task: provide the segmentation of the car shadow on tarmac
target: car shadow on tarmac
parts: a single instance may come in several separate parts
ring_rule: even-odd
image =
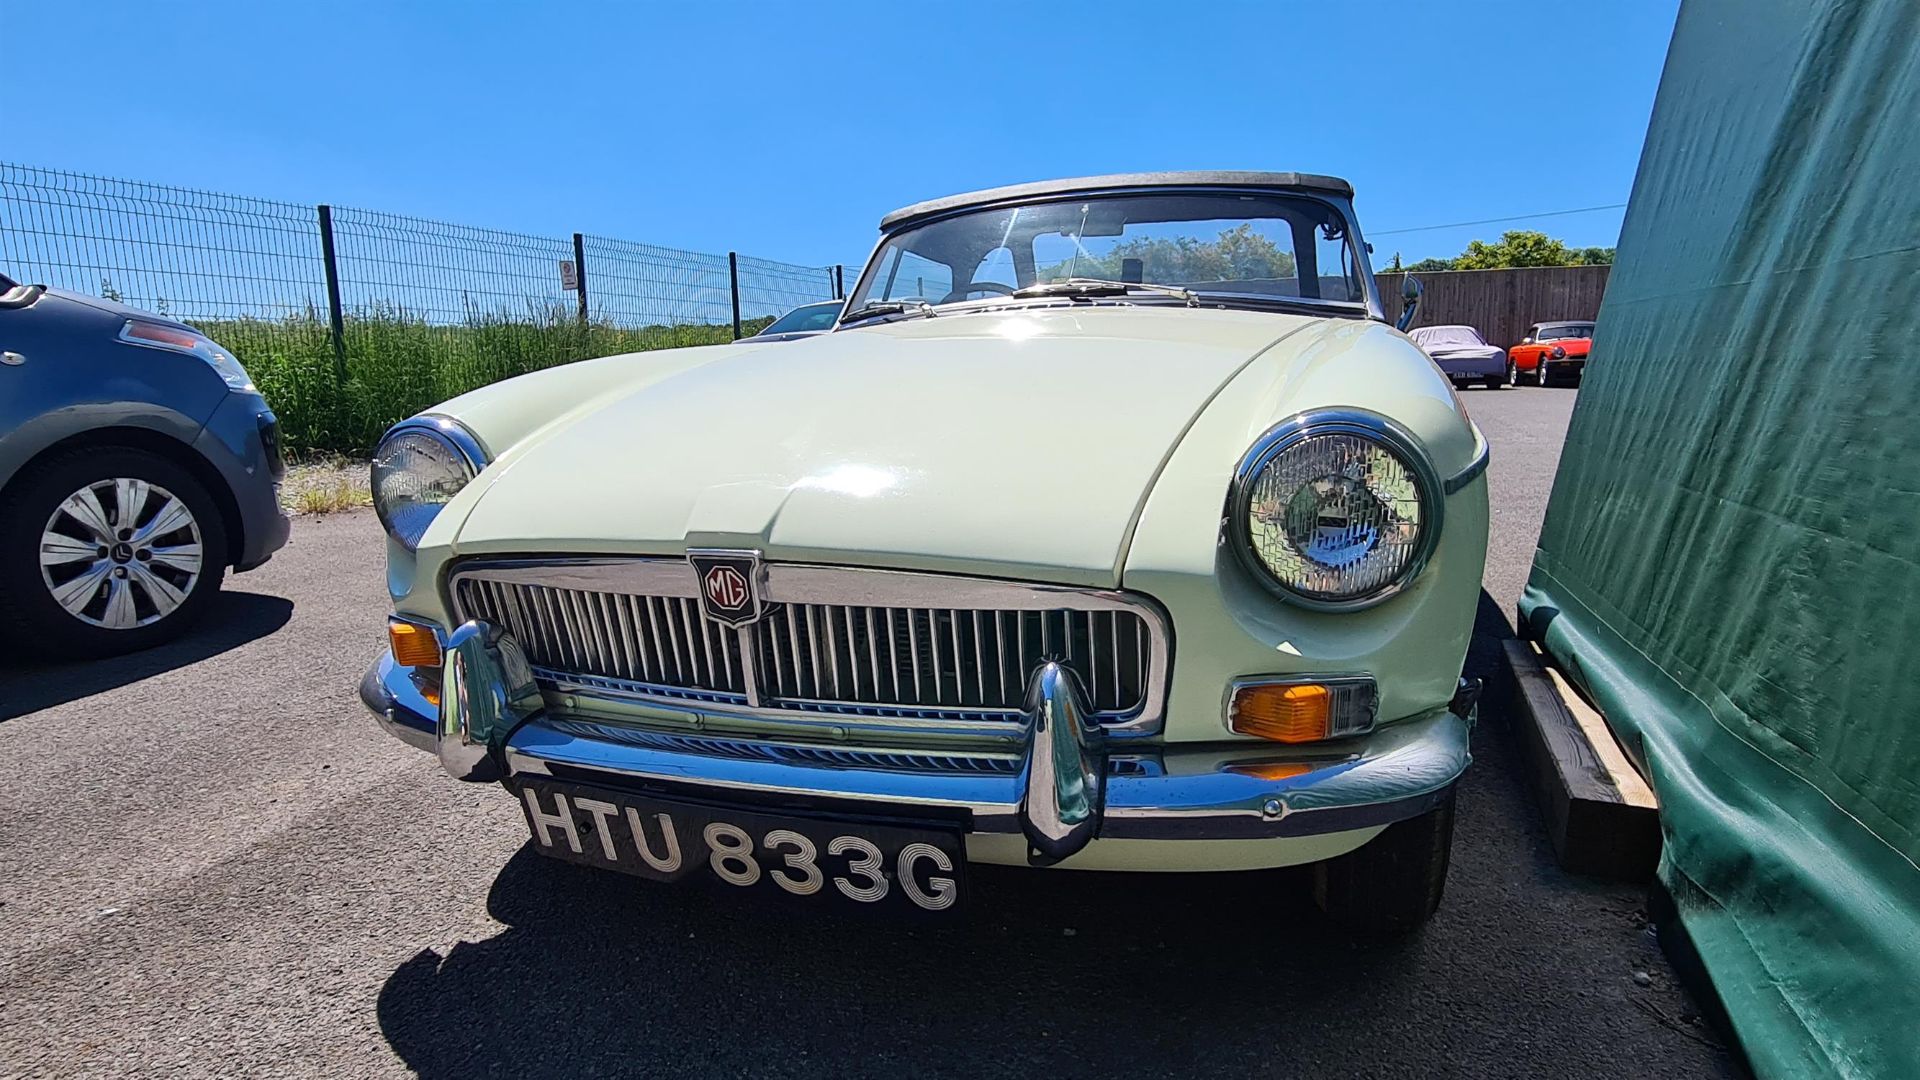
[[[1361,1001],[1398,967],[1398,946],[1359,948],[1329,931],[1306,897],[1304,874],[1286,871],[1224,875],[1047,874],[970,866],[968,916],[955,924],[920,924],[727,891],[720,885],[663,886],[555,862],[524,848],[503,868],[490,894],[489,912],[512,929],[486,942],[457,944],[445,958],[424,951],[395,972],[379,996],[379,1023],[397,1054],[423,1077],[498,1075],[761,1075],[791,1071],[835,1075],[1028,1075],[1038,1063],[1063,1058],[1047,1072],[1130,1076],[1150,1064],[1188,1062],[1202,1047],[1230,1045],[1280,1013],[1304,1006],[1324,1020],[1329,1000]]]
[[[293,602],[283,597],[225,590],[217,596],[198,626],[177,641],[139,652],[97,660],[65,663],[0,661],[0,722],[130,684],[213,657],[278,631],[292,618]]]
[[[377,998],[378,1023],[394,1051],[419,1075],[836,1075],[1089,1076],[1235,1073],[1340,1076],[1430,1075],[1440,1062],[1458,1075],[1580,1075],[1603,1057],[1639,1075],[1723,1074],[1716,1053],[1658,1028],[1627,999],[1638,993],[1677,1011],[1685,999],[1635,987],[1627,976],[1655,958],[1636,891],[1570,878],[1556,866],[1518,771],[1496,700],[1473,738],[1477,764],[1463,781],[1453,870],[1442,911],[1418,936],[1369,942],[1336,931],[1310,902],[1306,871],[1134,875],[969,866],[965,916],[948,923],[916,922],[708,883],[667,886],[554,861],[523,847],[500,871],[488,896],[488,912],[506,928],[487,940],[422,951],[394,971]],[[1492,600],[1484,598],[1467,670],[1483,677],[1510,625]]]

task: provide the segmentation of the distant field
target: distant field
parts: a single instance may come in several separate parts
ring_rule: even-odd
[[[578,360],[628,352],[730,342],[731,326],[702,324],[627,328],[564,317],[490,318],[462,325],[431,324],[399,314],[373,313],[350,317],[345,322],[346,380],[337,379],[334,353],[324,317],[302,315],[279,320],[195,320],[195,325],[238,356],[281,421],[286,448],[296,455],[319,451],[349,453],[369,451],[390,424],[461,393],[520,374]],[[743,333],[752,334],[772,321],[766,317],[743,322]]]

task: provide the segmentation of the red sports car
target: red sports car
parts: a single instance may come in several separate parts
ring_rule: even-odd
[[[1523,340],[1508,351],[1522,377],[1528,378],[1537,386],[1548,386],[1552,381],[1565,380],[1578,384],[1589,354],[1594,325],[1592,321],[1540,322],[1531,326]]]

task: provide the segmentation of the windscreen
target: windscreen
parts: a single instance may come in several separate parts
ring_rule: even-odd
[[[806,305],[788,312],[761,331],[761,335],[807,332],[821,332],[831,329],[841,310],[841,304],[837,302],[829,304]]]
[[[1550,324],[1541,327],[1538,339],[1544,341],[1584,338],[1591,338],[1595,326],[1589,323]]]
[[[1074,198],[964,211],[902,230],[889,237],[866,270],[849,308],[889,301],[943,304],[1008,294],[1017,289],[1076,278],[1181,287],[1205,295],[1295,298],[1344,305],[1361,306],[1366,299],[1344,216],[1333,205],[1302,196],[1203,191],[1185,191]]]

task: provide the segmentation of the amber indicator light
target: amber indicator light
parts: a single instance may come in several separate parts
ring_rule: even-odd
[[[1325,740],[1330,734],[1331,694],[1327,686],[1316,684],[1258,685],[1242,687],[1235,691],[1229,713],[1229,728],[1235,732],[1283,743],[1301,743]]]
[[[388,622],[389,642],[395,661],[402,666],[420,668],[439,668],[442,659],[440,646],[436,636],[429,628],[401,620],[395,619]]]

